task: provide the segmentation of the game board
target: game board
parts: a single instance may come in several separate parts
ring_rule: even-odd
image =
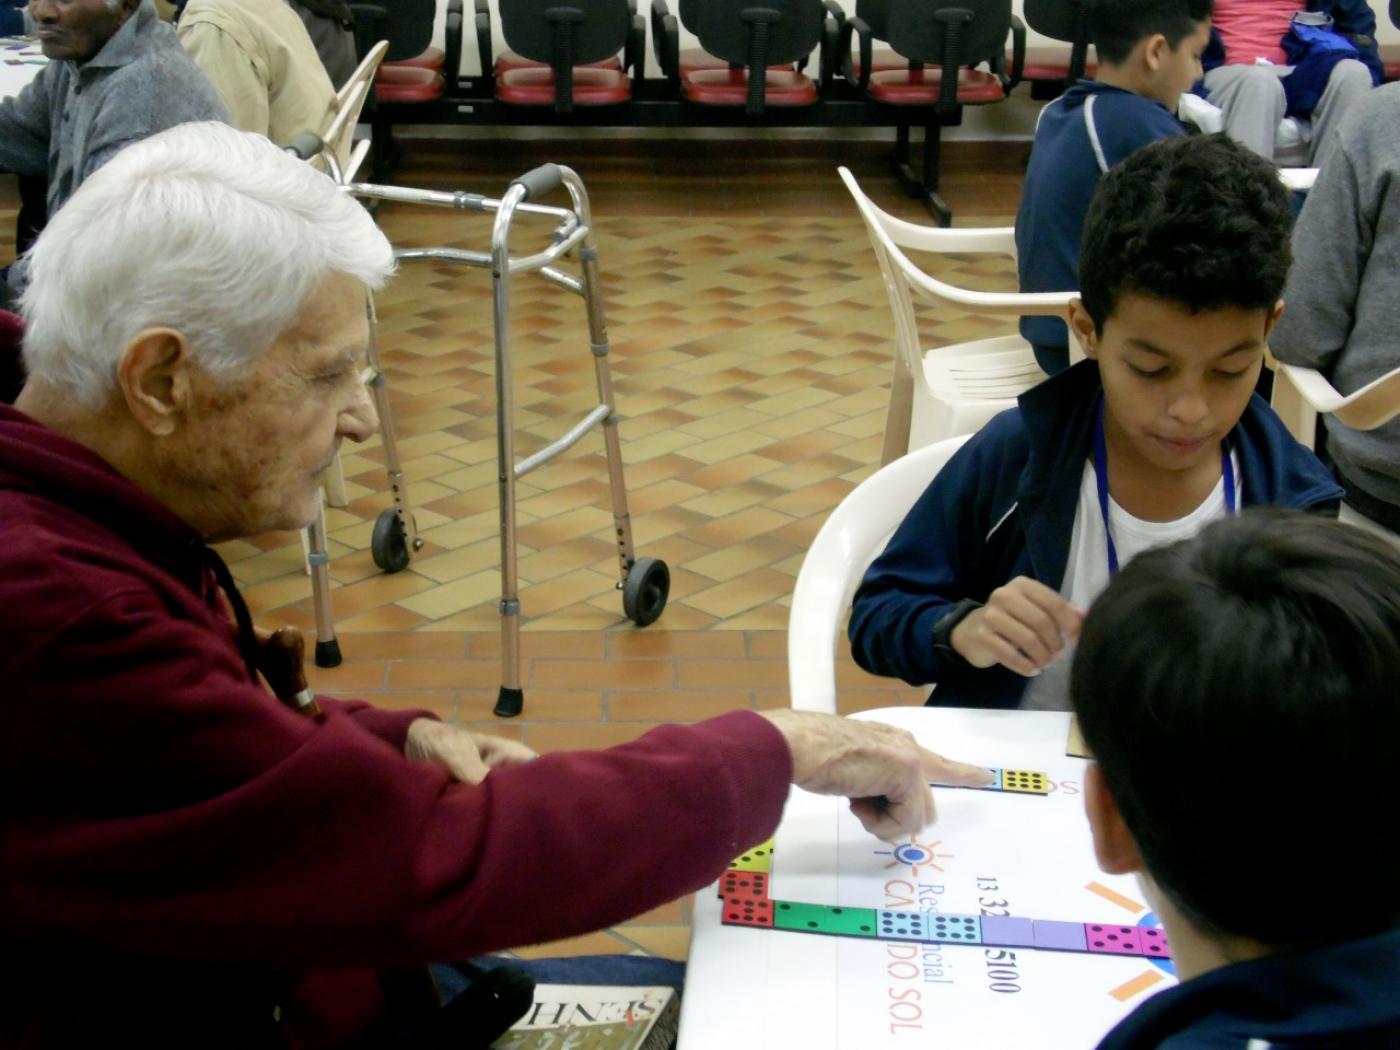
[[[1175,973],[1165,936],[1134,879],[1098,872],[1082,805],[1083,760],[1064,755],[1069,716],[1050,712],[882,711],[877,716],[913,731],[925,745],[963,760],[1004,763],[991,790],[934,789],[940,820],[925,832],[892,844],[873,839],[839,801],[794,789],[776,839],[743,854],[696,908],[688,988],[705,987],[705,998],[682,1020],[682,1050],[704,1050],[747,1038],[766,1048],[872,1050],[899,1047],[969,1050],[1089,1047],[1145,995],[1169,986]],[[756,1005],[734,1021],[714,1015],[716,1003],[740,997],[745,983],[755,991]]]

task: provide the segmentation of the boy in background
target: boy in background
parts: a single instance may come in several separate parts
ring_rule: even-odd
[[[942,705],[1063,709],[1068,707],[1066,646],[1078,636],[1083,613],[1117,570],[1140,551],[1192,535],[1210,521],[1254,503],[1316,509],[1335,516],[1342,491],[1313,453],[1299,445],[1254,390],[1288,270],[1291,217],[1288,196],[1271,165],[1223,135],[1168,138],[1139,150],[1103,177],[1088,214],[1080,260],[1080,298],[1070,302],[1070,321],[1089,358],[1036,386],[966,442],[914,506],[882,555],[869,568],[853,603],[849,633],[856,662],[871,672],[937,685],[930,702]]]
[[[1400,733],[1400,554],[1380,537],[1311,515],[1251,511],[1173,546],[1144,554],[1118,576],[1088,614],[1074,661],[1072,689],[1080,726],[1096,760],[1085,773],[1085,800],[1099,864],[1107,873],[1138,873],[1145,894],[1167,930],[1181,983],[1146,1000],[1100,1042],[1099,1050],[1277,1047],[1388,1048],[1400,1045],[1400,908],[1394,892],[1400,845],[1386,819],[1400,806],[1400,782],[1393,774],[1395,743]]]
[[[1090,202],[1101,175],[1144,144],[1186,133],[1175,114],[1180,96],[1202,76],[1200,57],[1211,35],[1211,0],[1087,0],[1085,16],[1100,62],[1096,80],[1078,82],[1042,110],[1015,226],[1021,292],[1075,290],[1081,233]],[[1041,368],[1052,375],[1069,366],[1066,323],[1058,317],[1038,316],[1020,320],[1021,335],[1032,345]]]

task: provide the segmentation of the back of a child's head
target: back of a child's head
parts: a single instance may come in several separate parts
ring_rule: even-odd
[[[1079,263],[1079,294],[1099,333],[1125,291],[1174,303],[1192,313],[1229,308],[1270,311],[1281,297],[1290,261],[1291,212],[1287,193],[1271,163],[1222,134],[1166,138],[1137,150],[1103,176],[1092,199],[1083,230]]]
[[[1072,693],[1081,728],[1149,874],[1191,923],[1208,933],[1242,936],[1280,947],[1337,941],[1377,933],[1400,923],[1400,902],[1394,893],[1400,846],[1393,822],[1400,806],[1396,753],[1400,745],[1400,550],[1370,533],[1302,512],[1253,511],[1212,525],[1191,539],[1139,556],[1120,572],[1087,616],[1072,668]]]
[[[1125,62],[1140,42],[1157,34],[1164,36],[1169,46],[1174,50],[1205,21],[1211,17],[1213,0],[1085,0],[1083,9],[1090,42],[1094,43],[1100,61],[1117,65]]]

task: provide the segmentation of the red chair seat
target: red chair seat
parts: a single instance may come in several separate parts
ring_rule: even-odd
[[[727,66],[722,69],[697,70],[681,79],[683,97],[693,102],[706,105],[745,106],[748,96],[748,83],[747,70],[730,70]],[[800,106],[814,104],[818,98],[817,86],[810,78],[789,69],[766,70],[765,104],[773,106]]]
[[[413,58],[383,63],[383,67],[399,67],[428,69],[441,72],[445,62],[445,53],[443,49],[435,47],[429,47],[428,49]]]
[[[428,69],[409,66],[381,66],[375,77],[375,91],[377,99],[382,102],[425,102],[441,98],[445,90],[445,79],[441,73]]]
[[[680,51],[679,62],[680,77],[684,77],[691,73],[703,70],[726,70],[730,67],[725,60],[718,58],[699,48],[693,48]],[[794,69],[793,64],[777,64],[767,68],[779,71]]]
[[[1022,70],[1022,79],[1026,81],[1058,82],[1068,78],[1069,52],[1061,48],[1034,48],[1026,50]],[[1086,62],[1085,77],[1093,78],[1098,65],[1093,62]],[[1006,58],[1008,70],[1012,67],[1013,58],[1012,53],[1008,52]]]
[[[513,70],[497,78],[496,96],[499,101],[511,104],[541,106],[553,106],[555,99],[555,79],[552,69],[545,67]],[[631,80],[624,74],[615,70],[580,67],[573,70],[573,102],[578,105],[602,105],[626,102],[631,98]]]
[[[883,103],[899,105],[931,105],[938,101],[943,70],[934,66],[927,66],[923,69],[912,71],[908,69],[873,73],[869,82],[869,92],[872,99]],[[957,101],[964,104],[981,104],[999,101],[1005,97],[1001,82],[991,73],[963,68],[959,71]]]
[[[548,64],[527,59],[512,51],[506,51],[497,57],[494,64],[495,75],[499,77],[505,73],[521,69],[531,69],[548,68]],[[574,68],[583,68],[606,69],[620,72],[624,69],[619,55],[601,61]]]
[[[1378,52],[1384,68],[1384,81],[1388,83],[1400,79],[1400,45],[1395,44],[1379,45]]]
[[[896,70],[906,70],[909,65],[908,60],[890,50],[872,52],[872,73]],[[853,57],[853,74],[858,79],[862,74],[862,67],[859,57]]]

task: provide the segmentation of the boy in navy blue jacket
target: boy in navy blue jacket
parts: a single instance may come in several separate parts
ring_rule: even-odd
[[[1080,81],[1041,111],[1015,227],[1021,292],[1075,290],[1081,233],[1092,196],[1101,175],[1145,143],[1186,133],[1175,114],[1180,95],[1202,76],[1200,59],[1210,37],[1212,0],[1087,0],[1085,16],[1101,62],[1096,81]],[[1033,347],[1039,364],[1051,376],[1069,366],[1066,322],[1057,317],[1037,316],[1021,319],[1020,333]]]
[[[937,685],[930,702],[946,705],[1062,709],[1068,707],[1066,645],[1077,637],[1083,612],[1118,568],[1138,552],[1193,534],[1209,521],[1254,503],[1337,512],[1342,491],[1312,453],[1297,444],[1254,390],[1270,330],[1284,307],[1279,299],[1289,263],[1290,202],[1271,165],[1223,135],[1171,138],[1143,148],[1105,175],[1091,205],[1080,260],[1080,297],[1070,305],[1070,319],[1089,359],[1038,385],[966,442],[925,492],[866,575],[854,599],[850,627],[853,656],[866,671]]]
[[[1082,732],[1097,761],[1085,771],[1085,801],[1099,865],[1112,874],[1136,873],[1170,940],[1181,984],[1147,999],[1100,1043],[1099,1050],[1242,1050],[1255,1047],[1378,1050],[1400,1046],[1400,908],[1394,889],[1400,843],[1389,822],[1400,805],[1400,780],[1393,775],[1400,730],[1400,553],[1379,537],[1310,515],[1252,510],[1171,547],[1144,554],[1118,576],[1089,612],[1073,664],[1072,693]]]

